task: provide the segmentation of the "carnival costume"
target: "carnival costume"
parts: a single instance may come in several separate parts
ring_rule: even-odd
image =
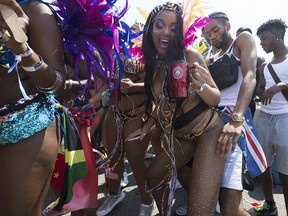
[[[174,197],[175,187],[177,176],[176,162],[174,150],[174,146],[181,145],[181,141],[190,142],[192,146],[195,142],[195,146],[198,141],[202,143],[205,136],[209,136],[213,132],[212,127],[217,132],[211,137],[215,137],[220,131],[221,120],[216,111],[201,101],[193,108],[184,113],[182,109],[188,102],[197,96],[195,90],[189,91],[189,98],[176,99],[171,96],[171,84],[169,81],[169,62],[176,60],[185,60],[184,50],[197,39],[197,30],[205,26],[211,20],[204,16],[205,10],[210,7],[202,1],[177,1],[178,4],[168,3],[155,7],[151,12],[146,22],[145,28],[152,29],[151,25],[157,18],[160,13],[165,10],[175,12],[178,21],[182,16],[183,24],[183,49],[183,54],[174,55],[182,59],[175,59],[167,54],[164,59],[160,59],[155,48],[151,51],[147,50],[152,47],[148,43],[152,44],[151,40],[151,33],[144,33],[144,37],[147,38],[147,47],[143,46],[143,51],[146,55],[145,64],[147,70],[151,71],[148,78],[147,73],[145,79],[146,91],[150,97],[150,101],[147,102],[146,110],[148,110],[148,114],[153,111],[152,117],[163,131],[162,140],[162,144],[169,159],[169,169],[167,163],[158,161],[168,173],[164,176],[160,172],[156,174],[157,168],[151,169],[150,175],[159,178],[148,179],[150,190],[156,194],[158,190],[162,190],[164,197],[167,192],[169,195],[167,205],[167,209],[161,209],[162,214],[169,215],[171,214],[172,201]],[[160,71],[164,73],[158,76],[163,80],[153,86],[155,78]],[[208,146],[210,152],[214,154],[215,150],[211,150],[212,146]],[[154,92],[157,86],[158,95]],[[166,202],[163,196],[161,202]],[[206,171],[211,167],[205,167]],[[211,209],[209,205],[209,211],[215,211]],[[181,12],[178,5],[181,5]],[[166,205],[162,203],[162,207]],[[205,180],[208,181],[209,177]]]
[[[3,44],[0,48],[0,63],[1,67],[7,68],[9,74],[12,72],[15,67],[18,78],[18,82],[23,98],[9,104],[7,104],[0,108],[0,121],[1,125],[0,144],[5,145],[19,142],[33,135],[38,132],[47,127],[52,123],[56,109],[54,97],[52,94],[43,94],[43,93],[31,95],[27,95],[23,86],[17,69],[19,61],[16,59],[14,54]]]

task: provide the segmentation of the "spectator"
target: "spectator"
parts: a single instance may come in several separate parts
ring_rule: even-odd
[[[257,30],[257,35],[260,39],[260,43],[263,49],[267,53],[273,53],[271,62],[263,65],[260,75],[259,83],[257,93],[261,101],[261,106],[260,113],[255,122],[256,129],[259,135],[260,141],[266,156],[268,165],[267,169],[259,178],[264,194],[265,202],[260,206],[255,208],[255,212],[259,215],[277,215],[277,207],[273,197],[273,182],[271,172],[271,167],[274,160],[275,160],[276,165],[283,188],[283,192],[285,200],[286,214],[288,214],[288,158],[287,160],[288,146],[287,142],[288,136],[287,132],[288,118],[288,97],[285,96],[288,90],[287,86],[288,80],[287,72],[288,64],[288,50],[284,42],[284,38],[287,26],[283,20],[279,19],[270,19],[261,25]],[[273,69],[275,75],[273,75]],[[277,76],[279,80],[277,82]]]

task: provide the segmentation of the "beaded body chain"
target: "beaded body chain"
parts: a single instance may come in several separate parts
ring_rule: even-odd
[[[167,185],[169,189],[168,206],[167,210],[162,209],[162,213],[163,212],[167,211],[167,214],[170,215],[171,208],[175,190],[175,186],[177,177],[177,172],[174,153],[174,137],[173,122],[175,114],[176,109],[176,100],[172,100],[169,98],[167,78],[168,76],[168,68],[167,64],[164,64],[164,72],[165,80],[161,84],[161,91],[158,97],[155,94],[153,90],[153,86],[151,86],[151,90],[156,106],[156,111],[158,122],[164,133],[160,143],[167,143],[167,147],[168,148],[164,147],[166,153],[170,159],[171,163],[170,171],[168,172],[166,177],[162,181],[158,183],[156,187],[150,190],[156,190],[160,187]],[[160,67],[163,62],[159,61],[156,66],[154,71],[154,75],[152,79],[152,83],[160,69]],[[163,194],[162,202],[165,203],[164,196]],[[162,208],[164,205],[162,203]]]

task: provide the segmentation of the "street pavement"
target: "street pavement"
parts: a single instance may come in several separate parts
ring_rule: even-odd
[[[128,174],[129,183],[127,187],[123,189],[126,195],[122,202],[119,203],[108,216],[137,216],[138,211],[140,206],[140,200],[139,195],[131,169],[128,163],[125,163]],[[255,186],[254,191],[243,190],[243,203],[246,210],[254,216],[253,212],[253,208],[251,203],[256,202],[258,203],[263,202],[263,197],[260,186],[257,179],[253,179]],[[279,216],[287,216],[286,214],[285,205],[282,188],[280,185],[274,185],[273,189],[274,193],[274,197],[277,204]],[[181,188],[177,190],[176,189],[174,203],[172,213],[178,207],[185,202],[187,197],[186,193],[183,188]],[[104,200],[104,197],[106,193],[106,188],[104,174],[99,174],[98,188],[98,192],[99,205],[101,205]],[[43,206],[46,206],[53,201],[53,195],[50,190]],[[96,216],[96,209],[88,209],[85,216]],[[152,216],[160,216],[155,204]],[[66,216],[70,216],[70,212],[64,215]],[[148,164],[151,160],[146,160]],[[222,215],[214,213],[217,216]]]

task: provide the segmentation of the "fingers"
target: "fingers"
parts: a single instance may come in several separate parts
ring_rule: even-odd
[[[232,137],[227,135],[228,134],[221,134],[218,140],[218,142],[216,152],[222,156],[220,157],[226,157],[230,149],[230,145],[232,140]]]
[[[11,38],[11,36],[7,29],[2,28],[0,31],[0,43],[5,43],[9,42],[9,41]]]
[[[2,0],[1,3],[3,3],[9,6],[15,11],[18,16],[23,16],[24,13],[19,4],[14,0]]]
[[[231,144],[232,145],[231,150],[232,153],[236,150],[237,144],[240,134],[239,135],[237,131],[234,132],[223,129],[223,131],[218,140],[218,143],[216,148],[216,152],[222,156],[223,158],[224,156],[226,157],[230,149]]]

